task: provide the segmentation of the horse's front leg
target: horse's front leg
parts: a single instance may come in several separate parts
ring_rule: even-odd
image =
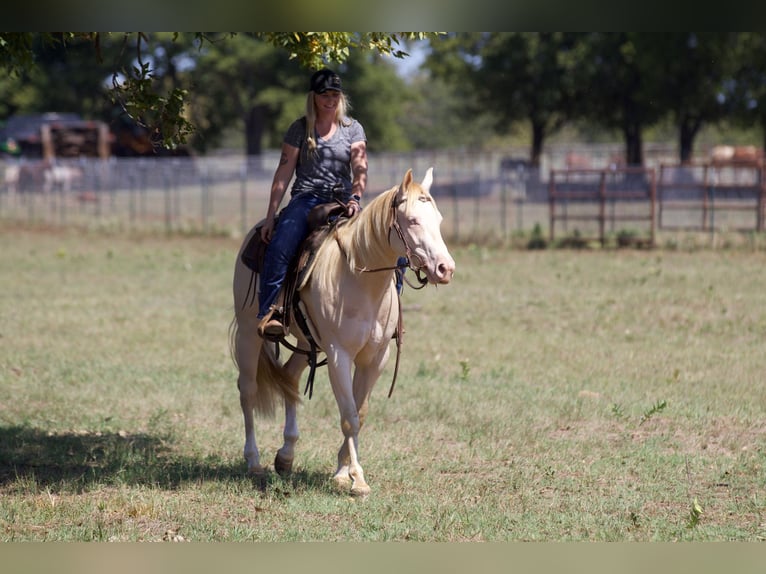
[[[362,467],[359,462],[358,451],[358,436],[361,425],[361,420],[354,395],[351,374],[351,360],[345,351],[331,350],[332,359],[328,361],[330,379],[340,414],[340,423],[344,441],[338,455],[338,466],[333,478],[337,485],[342,488],[348,487],[350,481],[352,495],[363,496],[369,494],[370,488],[365,479]]]
[[[277,472],[282,475],[288,474],[292,471],[292,467],[294,459],[295,446],[299,438],[299,432],[297,418],[297,404],[285,401],[285,421],[283,433],[283,445],[277,452],[274,463],[274,467]],[[307,356],[295,352],[284,365],[285,370],[292,383],[298,388],[300,378],[301,374],[308,364]]]
[[[363,365],[358,365],[354,371],[352,390],[355,412],[358,422],[358,430],[352,441],[344,434],[344,441],[338,453],[338,466],[334,478],[338,484],[348,485],[352,480],[351,489],[353,494],[365,495],[370,493],[370,489],[364,478],[362,468],[358,461],[358,435],[364,424],[368,410],[369,398],[373,388],[381,373],[388,357],[388,350],[386,346],[373,362]]]

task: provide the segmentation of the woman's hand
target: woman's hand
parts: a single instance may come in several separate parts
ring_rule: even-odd
[[[273,233],[274,227],[275,222],[274,217],[267,217],[264,221],[262,225],[260,230],[261,238],[265,243],[269,243],[271,239]]]
[[[357,213],[361,211],[360,198],[357,199],[358,196],[352,196],[352,198],[347,202],[346,207],[346,213],[348,217],[351,217]]]

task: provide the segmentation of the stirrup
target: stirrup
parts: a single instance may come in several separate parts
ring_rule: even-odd
[[[257,328],[258,335],[267,340],[276,342],[281,340],[288,334],[282,318],[282,312],[281,308],[277,308],[273,305],[269,312],[261,320]]]

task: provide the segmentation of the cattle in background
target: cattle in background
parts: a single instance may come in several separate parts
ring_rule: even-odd
[[[84,178],[84,171],[81,166],[64,164],[53,161],[45,160],[39,161],[12,163],[6,164],[3,179],[4,189],[9,193],[39,193],[68,192],[80,185]]]
[[[8,163],[4,166],[3,183],[3,191],[13,195],[18,192],[18,188],[20,172],[20,165],[17,163]]]
[[[585,155],[574,152],[568,152],[565,157],[565,165],[567,169],[590,169],[593,167],[590,155]]]
[[[45,193],[56,192],[69,192],[74,187],[82,182],[84,175],[83,169],[79,166],[63,165],[53,163],[46,166],[43,172],[43,189]]]
[[[764,155],[763,149],[750,145],[745,146],[717,145],[712,148],[710,154],[711,163],[716,166],[730,166],[732,165],[758,167],[763,163]]]

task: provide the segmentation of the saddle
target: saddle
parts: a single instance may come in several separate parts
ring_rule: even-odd
[[[304,393],[309,393],[309,400],[313,394],[313,381],[316,368],[326,364],[326,359],[317,363],[319,348],[310,331],[307,320],[299,305],[300,300],[296,286],[302,284],[305,275],[318,249],[326,238],[336,227],[348,221],[345,204],[337,200],[313,207],[307,217],[309,230],[289,268],[282,287],[275,303],[261,321],[267,322],[277,309],[282,312],[282,322],[284,326],[284,335],[274,343],[280,343],[292,351],[307,354],[310,370]],[[253,278],[261,272],[267,244],[261,238],[262,222],[256,225],[255,232],[241,253],[241,260],[253,273]],[[293,317],[311,347],[308,352],[289,343],[286,339]],[[393,379],[389,393],[389,398],[392,394],[398,370],[403,334],[403,327],[400,305],[398,323],[394,338],[397,346],[396,363]]]
[[[288,271],[288,276],[293,275],[293,271],[297,271],[298,266],[294,263],[313,254],[332,228],[332,224],[345,212],[345,205],[339,202],[330,202],[313,207],[307,216],[308,226],[308,234],[298,251],[298,255]],[[254,272],[258,274],[262,271],[266,248],[268,244],[261,239],[261,230],[263,226],[263,220],[256,225],[254,233],[241,253],[241,259],[244,265]]]
[[[297,316],[303,317],[298,308],[296,287],[302,283],[303,277],[319,247],[335,226],[348,219],[345,215],[346,205],[339,201],[317,205],[307,215],[308,233],[300,245],[297,253],[289,266],[281,289],[275,302],[262,319],[264,323],[270,320],[274,313],[282,314],[283,335],[276,340],[282,342],[289,331],[292,308]],[[250,287],[254,287],[255,277],[262,272],[267,243],[262,240],[260,233],[264,222],[260,222],[241,254],[241,260],[253,273]],[[310,338],[307,325],[299,324],[305,335]],[[256,295],[253,288],[252,302]]]

